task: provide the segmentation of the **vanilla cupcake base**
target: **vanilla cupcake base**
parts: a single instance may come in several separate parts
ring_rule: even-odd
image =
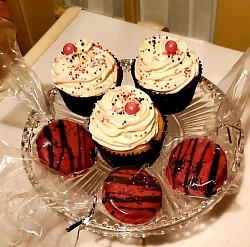
[[[162,115],[159,112],[159,129],[157,134],[154,138],[144,145],[140,145],[130,150],[124,151],[118,151],[110,149],[99,144],[95,143],[103,159],[112,167],[127,167],[134,166],[139,167],[145,164],[150,166],[158,159],[167,130],[167,118],[163,119]]]

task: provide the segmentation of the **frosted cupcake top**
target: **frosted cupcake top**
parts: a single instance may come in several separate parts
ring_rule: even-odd
[[[164,36],[158,35],[160,36],[154,36],[146,39],[140,47],[139,50],[139,54],[135,64],[135,75],[137,80],[139,84],[145,88],[155,91],[163,93],[173,93],[177,92],[190,82],[194,77],[198,75],[199,71],[199,60],[193,51],[187,48],[186,42],[176,38],[171,38]]]
[[[154,108],[153,103],[149,96],[145,93],[133,86],[125,85],[110,90],[103,96],[101,100],[97,102],[90,118],[89,130],[92,135],[92,138],[101,145],[110,149],[118,151],[126,151],[149,142],[158,132],[158,111]]]
[[[51,77],[56,87],[73,96],[89,97],[102,94],[110,88],[116,85],[117,77],[117,65],[115,60],[111,53],[107,50],[103,49],[99,43],[95,44],[92,41],[84,39],[74,44],[68,43],[63,47],[63,51],[55,59],[51,69]]]

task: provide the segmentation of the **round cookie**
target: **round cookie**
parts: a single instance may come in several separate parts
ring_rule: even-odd
[[[173,149],[169,157],[169,163],[166,169],[166,177],[171,187],[179,192],[193,196],[202,196],[209,197],[215,193],[218,188],[222,185],[227,178],[227,161],[226,156],[219,144],[216,144],[209,140],[204,138],[191,138],[184,140]]]
[[[37,137],[36,141],[37,153],[39,158],[42,163],[48,167],[57,171],[64,175],[77,174],[87,169],[93,165],[95,161],[95,145],[86,129],[82,126],[75,122],[68,120],[57,120],[50,123],[43,127]]]
[[[144,224],[149,222],[155,218],[160,209],[162,205],[162,189],[157,179],[148,174],[146,171],[129,167],[131,168],[119,168],[113,171],[105,180],[102,189],[102,202],[109,213],[118,220],[124,223],[131,224]]]

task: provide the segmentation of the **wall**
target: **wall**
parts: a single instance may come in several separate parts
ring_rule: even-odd
[[[168,27],[171,32],[194,37],[212,42],[218,45],[242,51],[245,51],[250,45],[250,0],[194,0],[190,1],[176,0],[154,0],[156,1],[141,0],[141,8],[142,20],[156,21]],[[9,5],[10,13],[17,30],[18,41],[23,55],[31,48],[56,20],[53,2],[66,2],[68,1],[50,0],[6,0]],[[106,5],[113,1],[113,17],[122,18],[121,13],[122,12],[123,0],[109,0],[102,7],[106,10]],[[87,6],[89,1],[92,5],[99,0],[70,0],[75,3],[78,2]],[[216,6],[217,1],[216,19],[214,25],[214,15],[213,13]],[[168,15],[168,12],[173,14],[171,19]],[[184,22],[180,21],[184,18]],[[192,20],[191,24],[188,22]]]
[[[86,10],[97,13],[120,19],[124,19],[124,4],[123,0],[74,0],[57,0],[61,5],[66,7],[75,6],[80,6],[84,8]]]
[[[215,16],[215,11],[217,0],[155,0],[141,0],[140,3],[141,20],[146,21],[152,21],[157,22],[169,28],[170,32],[176,34],[192,37],[203,40],[208,41],[212,41],[213,37],[214,20]]]
[[[246,51],[249,46],[250,48],[250,0],[217,0],[217,8],[215,28],[214,37],[213,43],[218,45],[241,51]]]
[[[40,38],[51,26],[56,20],[56,17],[54,13],[54,6],[52,0],[7,0],[8,5],[11,17],[11,19],[15,25],[17,29],[17,40],[19,44],[22,54],[25,55],[26,53]]]
[[[122,10],[122,6],[125,5],[125,20],[137,23],[139,20],[149,22],[159,23],[160,25],[168,28],[173,33],[196,38],[207,41],[212,41],[213,37],[213,33],[215,13],[215,9],[217,0],[153,0],[112,0],[57,0],[67,6],[75,5],[82,6],[83,8],[92,12],[101,13],[105,15],[112,16],[117,18],[121,17],[123,20]],[[138,5],[140,16],[137,18],[137,5]],[[131,18],[127,16],[132,15]],[[117,12],[119,8],[120,12]]]

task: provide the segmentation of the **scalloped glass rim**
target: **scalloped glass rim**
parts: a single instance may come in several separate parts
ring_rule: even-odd
[[[212,83],[203,77],[199,83],[192,101],[190,105],[183,111],[177,114],[168,116],[168,133],[165,139],[160,157],[148,170],[153,175],[157,177],[164,189],[163,204],[161,212],[158,214],[155,220],[144,225],[129,225],[119,222],[106,212],[104,207],[101,202],[101,186],[106,176],[113,169],[106,164],[98,153],[97,164],[87,173],[77,180],[72,180],[68,183],[64,179],[53,181],[53,183],[63,183],[63,189],[68,186],[75,189],[83,190],[86,195],[82,194],[81,199],[90,200],[90,193],[97,193],[98,201],[93,218],[87,225],[85,229],[105,236],[110,235],[118,237],[146,237],[152,235],[161,235],[165,233],[169,230],[181,228],[188,223],[196,221],[200,216],[205,214],[211,210],[224,196],[230,188],[240,167],[244,146],[244,138],[240,122],[237,124],[236,128],[230,130],[233,143],[229,144],[227,130],[222,129],[219,136],[216,140],[226,152],[229,161],[228,178],[223,185],[218,189],[217,193],[209,198],[201,198],[182,195],[171,189],[163,175],[163,172],[166,165],[169,152],[182,138],[193,136],[206,136],[206,131],[204,128],[204,124],[213,126],[215,119],[215,115],[221,100],[225,95]],[[36,162],[25,158],[32,157],[33,145],[36,135],[46,122],[40,118],[38,113],[32,112],[27,120],[23,133],[21,145],[24,159],[24,166],[30,181],[39,194],[45,201],[49,205],[53,205],[52,210],[62,215],[71,224],[88,214],[90,207],[85,205],[77,210],[70,210],[71,207],[60,205],[60,199],[55,208],[55,202],[48,195],[48,191],[55,184],[49,185],[51,177],[47,170],[44,175],[38,170]],[[79,116],[69,111],[63,102],[58,92],[55,89],[50,92],[50,96],[54,103],[56,114],[56,119],[61,118],[66,118],[81,122],[86,128],[88,124],[88,119]],[[71,194],[71,189],[66,191]],[[237,129],[241,129],[240,133]]]

